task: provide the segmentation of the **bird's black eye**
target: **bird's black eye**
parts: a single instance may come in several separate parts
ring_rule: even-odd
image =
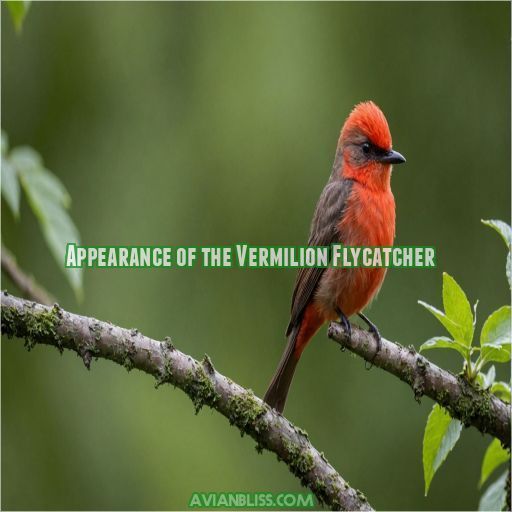
[[[370,152],[371,147],[369,143],[367,142],[366,142],[362,144],[362,149],[365,154],[369,154]]]

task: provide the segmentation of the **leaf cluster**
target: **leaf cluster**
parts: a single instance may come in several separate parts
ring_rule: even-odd
[[[17,222],[20,218],[21,191],[23,190],[28,203],[36,217],[42,230],[44,237],[50,250],[73,290],[79,300],[83,295],[82,274],[82,269],[65,268],[64,263],[66,247],[68,243],[80,243],[79,233],[69,214],[71,203],[70,195],[60,180],[44,166],[42,158],[34,149],[24,146],[9,149],[7,135],[2,131],[1,136],[1,168],[2,196]]]
[[[494,364],[484,373],[483,368],[491,363],[509,363],[511,359],[511,307],[507,305],[500,307],[485,320],[478,339],[478,344],[474,344],[477,306],[478,300],[472,308],[464,291],[451,275],[444,272],[442,294],[444,312],[422,301],[418,303],[426,308],[443,326],[450,336],[437,336],[428,340],[421,345],[420,350],[441,349],[455,350],[463,359],[463,375],[468,382],[484,392],[493,394],[510,404],[511,390],[509,383],[496,380],[496,370]],[[428,418],[423,439],[423,464],[426,496],[434,475],[459,440],[463,425],[459,420],[451,418],[447,411],[439,405],[435,404]],[[479,486],[483,485],[494,470],[506,462],[510,462],[510,454],[496,438],[490,444],[484,456]],[[486,490],[480,501],[479,510],[501,510],[506,501],[506,472]],[[511,288],[511,253],[512,231],[510,226],[499,220],[481,221],[496,230],[507,245],[508,251],[506,267],[506,275]]]

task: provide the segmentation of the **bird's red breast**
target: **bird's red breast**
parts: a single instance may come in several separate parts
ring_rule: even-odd
[[[390,188],[386,190],[376,190],[367,188],[356,183],[349,198],[346,211],[339,223],[339,232],[348,232],[350,245],[359,246],[393,246],[395,234],[395,204],[393,195]],[[386,275],[386,268],[369,268],[359,267],[348,270],[333,270],[340,273],[337,279],[347,280],[349,284],[344,292],[340,294],[338,303],[341,310],[348,316],[361,311],[371,302],[378,292]]]

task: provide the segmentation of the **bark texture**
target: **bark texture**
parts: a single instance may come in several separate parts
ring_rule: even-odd
[[[328,330],[328,336],[345,348],[360,356],[374,365],[394,375],[411,386],[415,397],[418,401],[424,394],[446,408],[452,417],[458,419],[466,426],[473,426],[483,433],[487,433],[499,439],[505,447],[510,448],[511,418],[510,406],[491,393],[476,389],[460,375],[456,376],[432,363],[416,351],[412,345],[407,348],[382,338],[381,350],[376,354],[377,344],[373,334],[353,326],[350,339],[340,324],[332,322]]]
[[[157,386],[168,382],[184,391],[191,398],[197,414],[203,406],[209,406],[223,415],[244,434],[251,436],[256,442],[257,451],[265,449],[275,453],[278,459],[284,462],[295,476],[314,493],[320,502],[335,510],[373,510],[366,498],[361,492],[349,486],[322,454],[312,445],[306,433],[269,407],[250,390],[244,388],[215,370],[211,361],[207,356],[200,362],[176,349],[169,338],[159,341],[148,338],[135,329],[130,330],[91,318],[66,312],[57,305],[50,307],[25,300],[2,292],[1,303],[1,321],[2,333],[8,336],[24,339],[29,350],[39,343],[54,346],[61,351],[67,349],[75,351],[89,369],[93,358],[107,359],[124,366],[129,370],[135,368],[155,376]]]

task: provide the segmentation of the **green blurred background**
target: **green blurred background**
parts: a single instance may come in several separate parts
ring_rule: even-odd
[[[2,17],[2,125],[12,145],[31,144],[68,188],[73,199],[72,215],[86,244],[224,245],[241,241],[264,245],[302,245],[307,239],[310,217],[330,170],[340,126],[354,104],[367,98],[376,101],[387,115],[396,148],[407,156],[407,164],[397,168],[392,181],[397,204],[397,245],[436,245],[439,267],[433,270],[392,270],[369,314],[386,338],[417,346],[443,329],[416,301],[422,299],[440,306],[442,271],[450,272],[473,300],[479,299],[479,321],[508,300],[503,241],[480,218],[510,218],[510,3],[32,3],[21,37],[16,35],[6,9]],[[39,346],[29,355],[19,342],[2,340],[2,509],[185,509],[192,491],[300,491],[300,484],[272,454],[257,455],[252,439],[242,437],[224,418],[208,409],[196,416],[186,395],[167,386],[156,390],[150,377],[99,360],[88,373],[78,357]],[[84,303],[78,305],[45,244],[34,216],[24,201],[19,224],[2,204],[2,237],[21,262],[68,309],[138,329],[157,340],[169,334],[180,349],[198,358],[208,352],[218,370],[262,395],[283,349],[295,271],[274,269],[86,270]],[[477,484],[482,456],[490,439],[469,428],[434,479],[428,499],[424,497],[421,458],[423,430],[432,402],[425,397],[418,406],[409,387],[381,370],[366,371],[361,359],[340,352],[321,330],[301,361],[287,406],[287,416],[308,431],[313,442],[351,484],[363,490],[377,509],[474,509],[478,503]],[[428,356],[448,369],[459,370],[458,355],[431,352]],[[5,278],[2,287],[16,291]]]

